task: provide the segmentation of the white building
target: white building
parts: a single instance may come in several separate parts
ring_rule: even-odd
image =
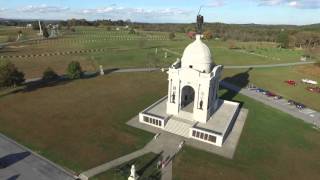
[[[217,94],[219,89],[219,81],[224,66],[213,64],[213,60],[209,48],[201,40],[201,35],[198,34],[195,41],[188,45],[183,54],[182,59],[174,63],[168,70],[168,95],[146,109],[139,114],[139,122],[147,124],[184,137],[191,138],[218,146],[222,145],[231,130],[239,112],[239,103],[219,99]]]

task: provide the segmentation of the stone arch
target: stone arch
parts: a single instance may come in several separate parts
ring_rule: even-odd
[[[187,85],[183,87],[181,91],[181,95],[180,99],[181,105],[181,109],[185,111],[192,112],[193,112],[195,96],[195,92],[194,88],[188,85]]]

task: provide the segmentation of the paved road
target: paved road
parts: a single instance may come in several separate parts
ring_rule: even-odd
[[[256,68],[267,68],[278,67],[295,66],[300,65],[313,64],[317,62],[314,61],[308,61],[304,62],[300,62],[288,63],[274,64],[258,65],[252,65],[236,66],[224,66],[225,69],[239,69]]]
[[[70,173],[66,171],[59,166],[53,163],[34,153],[30,150],[1,134],[0,135],[0,180],[14,180],[18,179],[25,180],[74,180],[74,176]]]

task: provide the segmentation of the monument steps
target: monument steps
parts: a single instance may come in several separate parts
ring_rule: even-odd
[[[175,119],[171,118],[166,125],[165,130],[166,131],[185,137],[189,137],[189,133],[190,129],[193,125],[193,123],[188,123]]]

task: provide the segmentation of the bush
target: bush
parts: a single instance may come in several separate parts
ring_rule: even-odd
[[[172,33],[169,33],[169,39],[172,40],[176,37],[174,32],[170,32]]]
[[[52,68],[48,67],[43,73],[42,80],[46,81],[50,81],[57,80],[59,77],[56,73]]]
[[[204,39],[209,40],[213,38],[213,33],[210,31],[206,31],[203,33]]]
[[[18,70],[15,66],[14,64],[9,61],[0,61],[0,87],[6,87],[19,85],[25,81],[24,77],[24,73],[19,71]]]
[[[69,63],[67,70],[67,74],[70,79],[77,79],[81,78],[83,74],[82,69],[80,63],[76,61],[73,61]]]

